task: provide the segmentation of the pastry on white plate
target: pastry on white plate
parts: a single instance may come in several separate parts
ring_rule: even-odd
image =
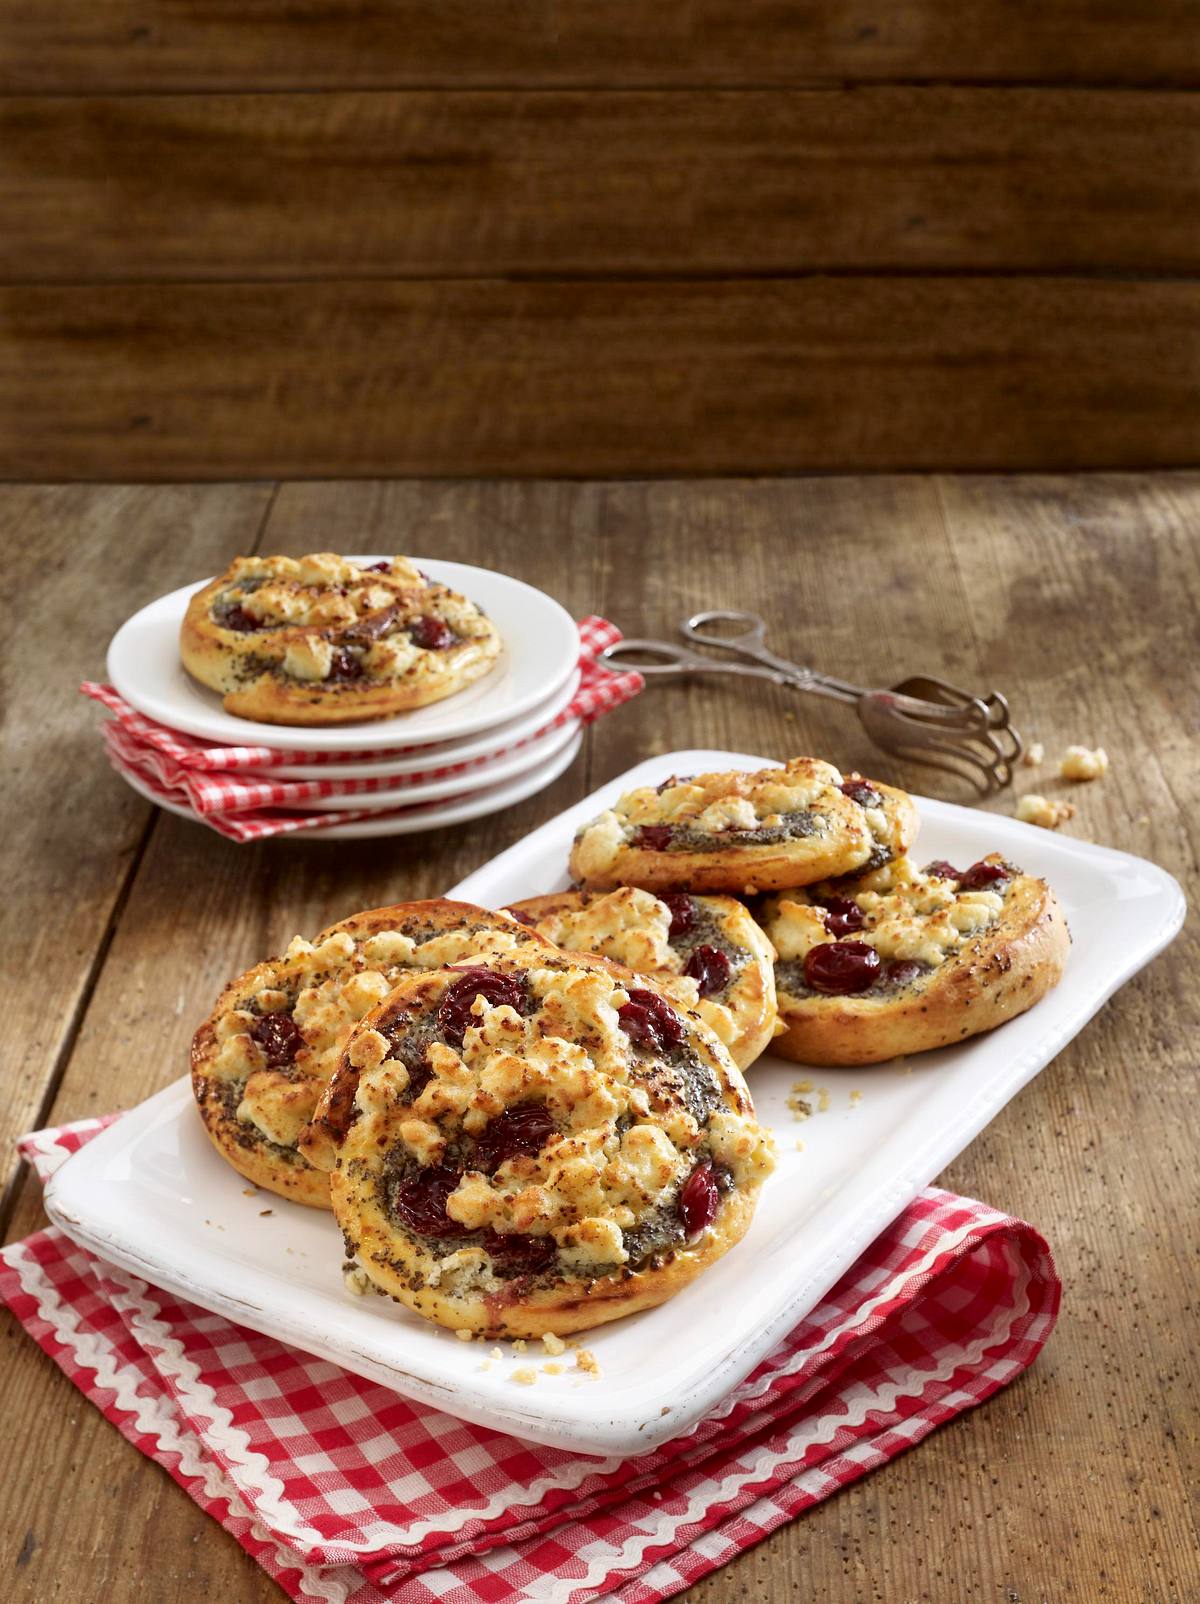
[[[404,556],[365,566],[330,552],[294,557],[241,557],[191,598],[181,627],[180,648],[184,668],[199,682],[221,694],[226,712],[252,720],[283,725],[322,726],[378,719],[444,699],[487,673],[503,650],[497,630],[478,607],[448,587],[428,579]]]
[[[621,962],[638,973],[652,975],[677,1001],[699,1013],[729,1050],[739,1068],[746,1070],[769,1044],[777,1028],[773,947],[746,907],[732,897],[667,891],[659,893],[623,886],[608,892],[567,891],[529,898],[508,905],[507,910],[561,948],[595,954]]]
[[[653,890],[726,891],[736,895],[799,886],[868,867],[906,850],[915,838],[919,822],[915,806],[908,794],[856,774],[844,775],[829,762],[798,756],[779,768],[708,773],[632,789],[576,835],[569,860],[574,879],[591,888],[630,885]]]
[[[921,870],[904,857],[867,874],[772,896],[759,913],[777,952],[776,981],[780,1018],[785,1028],[773,1050],[797,1061],[819,1066],[868,1064],[952,1044],[993,1029],[1030,1008],[1061,980],[1071,942],[1064,915],[1049,885],[993,854],[962,871],[941,860]]]
[[[749,1226],[761,1183],[774,1164],[770,1138],[756,1122],[748,1089],[732,1059],[700,1018],[673,1005],[651,982],[605,961],[555,953],[543,961],[534,950],[471,967],[405,976],[382,1004],[362,1019],[345,1047],[330,1093],[337,1145],[330,1197],[352,1261],[376,1287],[424,1317],[453,1329],[517,1336],[561,1335],[613,1320],[671,1297],[736,1244]]]
[[[247,1179],[282,1196],[315,1207],[329,1207],[329,1177],[315,1164],[326,1152],[322,1129],[308,1129],[351,1028],[409,969],[438,967],[489,951],[548,945],[511,919],[465,903],[435,900],[399,904],[359,913],[324,930],[311,943],[297,936],[283,955],[266,960],[230,982],[194,1037],[191,1053],[192,1088],[209,1137],[222,1156]]]

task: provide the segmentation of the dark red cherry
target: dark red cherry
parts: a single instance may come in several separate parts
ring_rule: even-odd
[[[647,850],[662,851],[668,849],[672,836],[672,827],[668,825],[648,825],[640,828],[633,843],[636,847]]]
[[[503,910],[514,920],[525,927],[533,927],[536,922],[532,915],[525,911],[510,907]]]
[[[926,864],[923,872],[929,876],[945,879],[960,880],[961,872],[952,864],[945,860],[934,860]]]
[[[404,1225],[417,1234],[430,1237],[462,1236],[469,1233],[468,1227],[450,1218],[446,1211],[446,1202],[461,1180],[461,1173],[446,1166],[431,1166],[420,1170],[398,1183],[393,1190],[391,1200],[393,1212]]]
[[[305,1045],[303,1036],[292,1015],[285,1013],[272,1013],[259,1017],[249,1031],[252,1038],[262,1049],[269,1067],[276,1068],[285,1066],[293,1062],[301,1048]]]
[[[728,984],[731,972],[731,962],[724,952],[708,944],[700,944],[693,949],[684,968],[684,974],[698,981],[700,996],[706,997],[723,991]]]
[[[391,573],[391,565],[389,561],[385,560],[380,561],[366,566],[362,571],[367,572]]]
[[[642,989],[632,989],[628,991],[629,1001],[617,1011],[621,1027],[634,1043],[662,1052],[681,1045],[685,1038],[684,1027],[679,1017],[667,1002],[658,994]]]
[[[804,974],[807,985],[813,990],[830,995],[851,994],[867,990],[880,975],[881,961],[877,951],[864,942],[850,941],[817,945],[810,949],[804,960]]]
[[[518,1274],[535,1274],[548,1268],[555,1259],[557,1248],[552,1237],[527,1234],[491,1232],[484,1245],[494,1262],[500,1267]]]
[[[679,1216],[688,1237],[696,1236],[714,1221],[719,1208],[720,1192],[712,1163],[704,1160],[697,1166],[684,1184],[679,1194],[677,1206]]]
[[[840,937],[862,928],[865,917],[860,907],[852,900],[841,898],[834,898],[826,903],[825,930],[834,937]]]
[[[884,977],[885,983],[891,986],[900,987],[906,986],[924,973],[924,965],[914,960],[892,960],[885,966]]]
[[[867,808],[880,806],[882,802],[882,797],[867,781],[860,779],[852,779],[843,783],[840,787],[841,792],[862,807]]]
[[[482,967],[465,971],[449,985],[443,995],[437,1014],[438,1029],[449,1044],[457,1048],[462,1046],[466,1029],[479,1022],[471,1011],[476,997],[481,996],[492,1006],[509,1005],[519,1010],[525,999],[525,991],[520,981],[512,976]]]
[[[423,615],[409,624],[408,631],[415,644],[423,649],[432,650],[442,650],[451,646],[456,638],[452,629],[442,620],[432,615]]]
[[[219,621],[223,627],[240,632],[252,632],[266,627],[263,621],[251,615],[238,603],[223,610],[219,616]]]
[[[1009,878],[1009,871],[1005,866],[979,861],[968,868],[959,878],[959,891],[976,891],[989,888]]]
[[[537,1155],[556,1130],[554,1121],[545,1106],[539,1103],[529,1103],[510,1108],[488,1124],[476,1142],[470,1161],[472,1167],[491,1175],[503,1162],[519,1155],[532,1157]]]
[[[694,927],[696,916],[696,907],[691,897],[684,893],[667,892],[658,894],[659,899],[667,906],[671,914],[671,921],[668,933],[668,940],[675,940],[689,932]]]
[[[423,1059],[409,1069],[409,1082],[406,1091],[406,1096],[409,1103],[414,1103],[433,1078],[434,1072],[427,1059]]]
[[[345,682],[359,679],[363,676],[364,670],[360,659],[347,649],[341,648],[333,652],[328,678],[335,681]]]

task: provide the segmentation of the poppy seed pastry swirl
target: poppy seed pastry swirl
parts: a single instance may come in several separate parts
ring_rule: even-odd
[[[199,682],[220,693],[227,713],[263,722],[305,727],[374,720],[441,700],[487,673],[503,649],[496,629],[477,606],[447,587],[427,578],[404,556],[365,566],[330,552],[301,557],[241,557],[191,598],[180,631],[180,652],[185,669]]]
[[[1063,912],[1047,882],[1026,874],[995,853],[961,871],[941,860],[919,869],[905,856],[870,872],[766,898],[759,914],[777,949],[776,984],[783,1031],[774,1048],[785,1057],[815,1066],[866,1064],[950,1045],[993,1029],[1035,1005],[1062,977],[1071,941]]]
[[[414,968],[436,968],[486,951],[548,946],[513,920],[467,903],[431,899],[365,911],[329,927],[309,942],[297,936],[284,954],[256,965],[229,984],[192,1040],[191,1061],[193,1091],[207,1132],[217,1150],[242,1176],[280,1195],[314,1207],[329,1207],[327,1175],[312,1161],[325,1153],[324,1132],[309,1127],[351,1028],[387,995],[397,978]]]
[[[725,1049],[698,1017],[676,1008],[652,984],[608,962],[556,954],[543,960],[531,952],[402,979],[384,1003],[363,1018],[347,1043],[331,1090],[342,1124],[330,1194],[349,1254],[374,1285],[429,1320],[457,1329],[527,1336],[578,1331],[666,1300],[741,1239],[750,1222],[758,1189],[773,1163],[770,1139],[757,1123],[744,1081]]]
[[[508,904],[506,910],[561,948],[598,954],[654,979],[678,1003],[699,1013],[727,1047],[739,1069],[746,1070],[765,1049],[778,1029],[774,976],[774,948],[744,905],[728,896],[664,892],[660,895],[639,888],[621,887],[608,892],[563,891]]]
[[[854,774],[845,776],[829,762],[799,756],[779,767],[752,771],[713,772],[632,789],[577,834],[570,855],[570,869],[577,882],[590,889],[629,885],[651,890],[678,889],[696,893],[723,891],[741,895],[796,886],[874,866],[907,849],[918,832],[917,808],[906,793]]]

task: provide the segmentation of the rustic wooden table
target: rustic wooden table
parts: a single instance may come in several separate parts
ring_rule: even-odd
[[[706,604],[757,607],[787,652],[879,684],[919,668],[1009,693],[1023,729],[1055,755],[1068,742],[1104,743],[1113,761],[1106,780],[1070,792],[1080,811],[1069,832],[1144,854],[1196,883],[1200,475],[998,479],[893,478],[681,483],[382,483],[0,488],[0,528],[8,563],[11,755],[6,765],[6,915],[1,1132],[9,1239],[39,1225],[38,1189],[11,1161],[11,1139],[26,1128],[134,1104],[181,1073],[190,1034],[227,976],[351,909],[438,891],[618,770],[654,751],[686,744],[821,755],[879,770],[855,724],[832,705],[723,681],[653,690],[595,727],[576,766],[543,795],[503,815],[445,833],[358,844],[276,843],[244,848],[148,807],[107,770],[96,734],[97,711],[73,693],[81,677],[102,675],[106,640],[128,614],[155,596],[252,550],[410,549],[502,567],[549,590],[577,615],[598,610],[635,633],[670,630],[681,613]],[[940,1179],[1028,1218],[1049,1235],[1067,1286],[1061,1326],[1033,1371],[999,1397],[784,1530],[689,1594],[697,1604],[748,1598],[944,1604],[1193,1601],[1200,1596],[1195,1490],[1200,1481],[1195,1290],[1197,1235],[1195,929],[1129,986]],[[9,1319],[0,1380],[0,1523],[4,1596],[18,1604],[70,1597],[111,1604],[280,1599],[278,1589],[162,1473],[128,1446]],[[1061,793],[1050,764],[1019,787]]]

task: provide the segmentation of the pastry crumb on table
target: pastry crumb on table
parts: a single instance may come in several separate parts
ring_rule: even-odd
[[[1103,747],[1091,749],[1081,745],[1073,745],[1068,747],[1060,763],[1059,771],[1062,778],[1075,781],[1090,781],[1101,777],[1107,773],[1109,768],[1109,758]]]
[[[1057,829],[1059,825],[1075,817],[1077,810],[1073,804],[1047,798],[1036,793],[1027,793],[1018,800],[1014,816],[1018,821],[1032,824],[1047,829]]]
[[[1043,742],[1032,742],[1021,757],[1023,766],[1032,768],[1040,765],[1044,759],[1045,749]]]

